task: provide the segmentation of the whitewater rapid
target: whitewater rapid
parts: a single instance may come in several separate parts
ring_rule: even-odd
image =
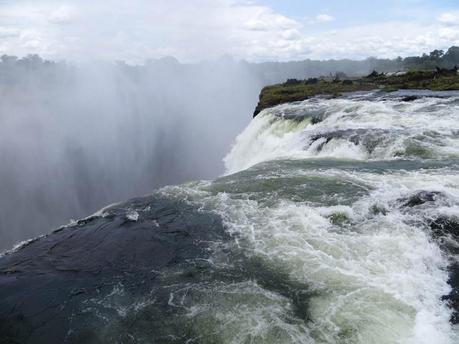
[[[227,173],[233,173],[247,168],[260,162],[283,158],[293,159],[322,158],[331,158],[357,160],[383,160],[401,158],[431,158],[438,159],[459,157],[459,140],[457,118],[459,107],[458,97],[438,98],[425,98],[412,102],[402,102],[396,98],[391,98],[384,101],[368,95],[363,95],[359,97],[344,99],[340,98],[327,100],[315,98],[301,103],[287,104],[266,110],[254,119],[250,126],[237,138],[236,143],[225,159]]]
[[[29,241],[0,257],[0,337],[31,343],[206,343],[245,344],[251,343],[362,344],[459,344],[459,93],[440,93],[406,103],[403,92],[392,94],[367,93],[332,99],[317,98],[263,110],[237,138],[225,159],[226,173],[213,181],[198,181],[159,189],[151,195],[112,205],[89,217],[72,223],[48,235]],[[409,94],[426,95],[422,91]]]
[[[429,225],[437,218],[459,218],[459,97],[424,98],[411,102],[403,102],[397,98],[377,99],[364,96],[347,99],[312,99],[299,103],[282,105],[259,114],[238,138],[225,160],[228,175],[212,182],[203,182],[162,189],[161,194],[186,199],[220,215],[234,240],[229,250],[241,250],[243,255],[259,261],[289,286],[291,297],[259,284],[256,277],[243,284],[213,286],[211,295],[192,307],[189,316],[195,319],[203,316],[223,338],[222,342],[235,343],[261,342],[268,343],[459,343],[457,326],[450,323],[452,311],[444,297],[450,293],[448,266],[457,258],[441,248],[438,240],[434,240]],[[432,193],[434,198],[408,206],[410,198],[421,192]],[[223,264],[216,253],[215,264]]]

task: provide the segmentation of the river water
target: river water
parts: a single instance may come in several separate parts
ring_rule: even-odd
[[[263,110],[239,136],[225,160],[227,175],[211,182],[200,182],[161,189],[161,194],[188,200],[220,215],[233,239],[229,249],[245,256],[244,265],[254,261],[271,275],[260,280],[256,275],[242,282],[212,285],[207,296],[189,307],[189,316],[203,325],[219,342],[238,343],[458,343],[457,329],[450,322],[453,313],[444,297],[451,292],[448,267],[454,263],[455,238],[447,233],[433,234],[432,223],[437,219],[456,220],[459,213],[459,97],[454,92],[404,103],[399,97],[406,96],[407,92],[386,98],[373,94],[360,94],[338,99],[314,99]],[[216,251],[213,264],[229,264]]]
[[[0,320],[0,333],[5,338],[24,338],[24,342],[119,343],[404,343],[412,344],[459,343],[458,317],[459,295],[459,93],[427,93],[420,91],[394,93],[390,97],[376,93],[354,94],[335,99],[316,98],[263,110],[237,138],[225,159],[226,175],[212,181],[198,181],[159,189],[153,195],[109,207],[92,216],[15,249],[0,258]],[[402,100],[406,95],[429,95],[409,102]]]

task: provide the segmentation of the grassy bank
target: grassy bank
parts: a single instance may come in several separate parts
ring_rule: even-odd
[[[452,70],[420,71],[413,71],[397,75],[387,75],[374,72],[367,77],[341,80],[316,79],[316,78],[304,80],[289,79],[286,83],[264,87],[261,91],[258,104],[253,115],[256,116],[263,109],[285,103],[304,100],[317,95],[328,95],[336,97],[346,92],[365,91],[379,89],[388,92],[404,89],[452,90],[459,90],[459,75],[455,69]]]

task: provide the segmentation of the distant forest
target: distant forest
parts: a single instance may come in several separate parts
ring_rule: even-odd
[[[373,71],[382,72],[386,73],[391,72],[415,70],[433,70],[437,67],[450,69],[459,66],[459,47],[454,46],[449,48],[446,52],[442,50],[434,50],[428,54],[424,53],[422,56],[398,57],[394,59],[383,59],[374,57],[370,57],[360,61],[352,60],[348,59],[319,61],[315,60],[308,60],[293,62],[271,62],[256,64],[251,64],[251,68],[268,84],[285,81],[286,78],[294,78],[303,79],[309,77],[325,77],[343,73],[348,76],[361,76],[366,75]]]
[[[324,77],[343,73],[348,76],[363,76],[374,70],[381,72],[391,72],[415,70],[432,70],[437,67],[450,69],[459,64],[459,47],[453,46],[446,51],[442,50],[435,50],[429,53],[425,53],[421,56],[399,57],[392,59],[384,59],[373,57],[369,57],[363,60],[342,59],[338,60],[310,60],[283,62],[250,63],[245,61],[237,62],[230,58],[226,57],[214,62],[203,62],[195,64],[182,64],[172,57],[148,60],[144,65],[131,65],[118,61],[115,65],[122,71],[132,75],[142,75],[144,70],[170,70],[175,72],[192,73],[208,69],[218,69],[227,66],[231,69],[237,69],[249,74],[263,86],[284,81],[289,78]],[[13,56],[3,55],[0,59],[0,82],[12,81],[27,71],[34,71],[49,77],[59,71],[67,70],[72,65],[65,62],[56,62],[43,59],[37,55],[30,55],[20,58]]]

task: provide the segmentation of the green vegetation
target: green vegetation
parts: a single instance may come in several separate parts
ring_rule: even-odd
[[[384,86],[384,90],[389,92],[401,89],[425,89],[441,91],[442,90],[459,90],[459,75],[456,68],[450,70],[438,69],[434,71],[411,71],[401,75],[391,75],[393,76],[382,75],[372,78],[372,80],[375,84]]]
[[[254,116],[258,114],[261,110],[277,105],[285,103],[304,100],[317,95],[326,94],[333,96],[338,96],[342,93],[347,92],[351,92],[363,90],[371,90],[376,88],[375,84],[371,81],[362,79],[351,83],[329,81],[322,79],[316,82],[312,82],[308,80],[296,83],[289,81],[283,84],[274,85],[263,88],[260,94],[259,102],[255,110]]]
[[[285,83],[264,87],[260,94],[259,102],[255,110],[254,116],[264,109],[277,105],[285,103],[304,100],[317,95],[327,95],[335,97],[347,92],[364,91],[379,89],[388,92],[404,89],[454,90],[459,90],[459,75],[456,67],[450,70],[437,68],[435,71],[412,71],[405,73],[398,73],[389,75],[381,73],[373,72],[367,77],[339,80],[342,75],[327,79],[325,78],[320,79],[314,78],[303,80],[289,79]]]
[[[434,50],[428,54],[424,54],[421,56],[417,56],[407,57],[403,59],[399,57],[393,61],[401,66],[403,70],[431,70],[437,68],[435,67],[447,68],[451,69],[458,65],[459,57],[459,47],[455,46],[451,46],[446,52],[443,50]]]

